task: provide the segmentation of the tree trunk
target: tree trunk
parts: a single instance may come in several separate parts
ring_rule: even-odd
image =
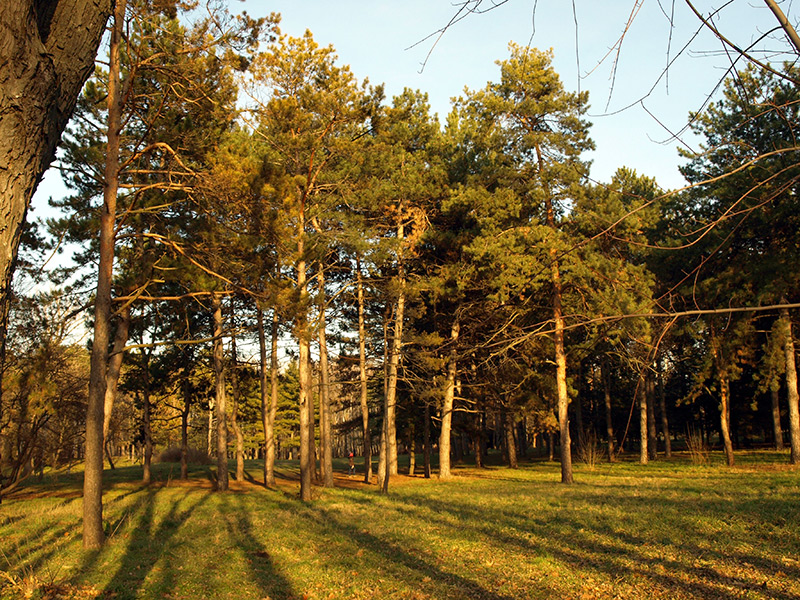
[[[639,414],[640,418],[639,422],[640,428],[640,464],[648,464],[649,459],[648,442],[648,427],[647,404],[647,396],[645,386],[644,377],[640,376],[637,386],[636,392],[639,396]]]
[[[364,479],[365,483],[370,483],[372,475],[372,443],[369,422],[368,389],[368,382],[366,366],[366,339],[364,309],[365,304],[360,260],[357,256],[356,262],[358,311],[359,361],[360,401],[362,421],[362,428],[363,450],[365,468]]]
[[[98,549],[104,541],[102,513],[103,428],[111,312],[111,290],[113,275],[116,206],[119,181],[119,158],[122,103],[120,89],[120,49],[125,11],[125,0],[119,0],[116,5],[109,49],[108,112],[107,142],[103,189],[103,205],[100,218],[98,281],[95,299],[94,332],[90,364],[90,379],[86,418],[84,483],[83,490],[83,545],[85,549]],[[51,141],[32,156],[34,164],[20,169],[19,173],[33,171],[34,180],[27,182],[0,181],[0,190],[10,190],[11,214],[7,214],[5,202],[2,208],[7,225],[0,236],[3,285],[8,286],[19,240],[19,232],[30,196],[46,166],[41,159],[51,160],[58,137],[64,125],[54,132],[46,122],[47,117],[52,117],[52,111],[46,110],[42,115],[46,120],[41,126],[50,131]],[[34,139],[19,125],[8,132],[13,136],[0,139],[11,140],[18,147],[25,147],[18,140]],[[2,162],[10,167],[0,171],[4,179],[9,175],[18,177],[13,161]],[[7,311],[7,298],[3,297],[2,316],[3,344]],[[79,72],[81,86],[91,71]],[[76,88],[69,106],[70,114],[79,88]],[[45,99],[56,91],[43,89]],[[51,78],[44,85],[52,85],[58,82]],[[4,3],[3,11],[9,11],[10,3]],[[99,39],[92,47],[92,53],[96,50]],[[56,6],[57,15],[61,6],[60,1]],[[0,198],[7,198],[6,193],[1,193]],[[7,126],[4,117],[2,130]],[[52,102],[43,108],[52,108]],[[8,101],[4,95],[3,106]],[[48,76],[44,71],[39,76]],[[3,291],[7,297],[7,287]]]
[[[657,459],[657,437],[655,411],[654,409],[655,401],[654,381],[651,373],[648,373],[645,380],[645,389],[647,396],[648,441],[648,453],[651,460]]]
[[[658,385],[659,403],[661,416],[662,432],[664,439],[665,458],[672,458],[669,423],[666,405],[665,392],[662,372],[659,368],[658,377]]]
[[[223,321],[220,295],[214,292],[212,299],[214,329],[213,352],[213,363],[215,378],[215,414],[217,422],[217,491],[228,491],[228,461],[227,450],[228,442],[226,392],[224,366],[223,333]]]
[[[128,339],[130,320],[130,306],[125,306],[120,313],[111,354],[108,358],[108,364],[106,378],[106,388],[104,398],[104,412],[103,433],[104,445],[110,468],[114,468],[110,452],[108,448],[108,441],[112,412],[117,393],[119,380],[124,354],[124,349]]]
[[[509,411],[504,411],[504,418],[503,423],[507,449],[507,457],[509,467],[514,469],[518,468],[518,463],[516,447],[514,436],[514,427],[515,427],[513,414]]]
[[[772,412],[774,439],[774,446],[777,451],[783,451],[784,449],[783,435],[781,421],[780,405],[779,400],[779,390],[776,388],[771,390]]]
[[[784,334],[784,347],[787,393],[789,409],[790,453],[790,464],[800,464],[800,403],[798,393],[797,373],[795,355],[795,348],[793,338],[792,325],[788,309],[781,309],[782,326]]]
[[[319,261],[317,274],[319,301],[318,337],[320,353],[319,363],[320,373],[320,400],[321,460],[323,485],[328,488],[334,487],[333,466],[332,423],[330,393],[331,388],[326,335],[326,320],[325,316],[326,308],[325,282],[323,264]]]
[[[720,411],[721,427],[720,429],[723,441],[727,464],[729,466],[734,466],[735,461],[733,447],[730,434],[730,395],[729,380],[727,376],[721,374],[720,379]]]
[[[86,80],[94,71],[94,59],[111,11],[111,0],[53,0],[46,2],[16,0],[0,2],[0,129],[0,226],[0,363],[4,357],[12,278],[26,213],[34,192],[55,155],[56,147],[73,111],[79,94]],[[97,548],[102,544],[102,509],[99,488],[98,469],[102,470],[102,438],[100,465],[92,464],[89,469],[89,495],[84,497],[84,543],[86,547]],[[102,432],[101,408],[91,404],[90,418],[100,421],[91,425],[98,430],[89,436],[90,446],[98,442],[93,438]],[[117,22],[113,42],[117,46],[126,2],[119,0],[117,4]],[[109,51],[110,70],[118,72],[118,53],[112,46]],[[119,96],[113,84],[109,88],[109,103],[116,102]],[[90,451],[90,460],[96,461],[93,447]],[[96,375],[98,385],[103,372]]]
[[[277,412],[278,390],[278,349],[279,323],[277,310],[273,308],[272,315],[271,348],[270,379],[270,395],[267,394],[267,353],[263,317],[263,311],[257,306],[257,322],[261,363],[260,370],[260,386],[262,421],[265,437],[264,464],[264,479],[266,487],[271,487],[276,485],[274,468],[276,455],[276,447],[274,435],[274,425]]]
[[[605,411],[608,457],[610,462],[614,462],[615,442],[612,418],[611,387],[611,376],[606,359],[604,358],[601,364],[601,376],[603,384]]]
[[[431,419],[430,410],[430,405],[426,403],[424,411],[423,436],[424,464],[424,478],[431,478],[431,438],[430,423]]]
[[[188,480],[188,431],[189,417],[191,406],[191,400],[190,373],[188,367],[184,371],[183,391],[184,399],[184,405],[181,414],[181,480]]]
[[[242,430],[238,420],[238,414],[240,402],[240,391],[238,373],[238,361],[236,345],[236,335],[232,331],[231,336],[231,387],[233,398],[233,406],[231,414],[231,423],[236,439],[236,481],[242,482],[244,478],[244,438]],[[231,328],[235,330],[234,317],[234,303],[232,295],[231,297]]]
[[[460,329],[459,317],[455,317],[451,327],[450,346],[442,408],[442,418],[439,442],[439,479],[446,479],[451,477],[450,450],[451,429],[455,387],[455,381],[457,373],[457,346]]]
[[[408,426],[408,437],[409,459],[409,470],[408,472],[409,476],[414,476],[416,467],[416,439],[414,423],[412,420]]]
[[[144,377],[144,385],[142,399],[144,446],[143,474],[142,481],[144,485],[149,485],[152,480],[152,476],[151,467],[153,451],[150,392],[149,361],[149,355],[142,353]]]

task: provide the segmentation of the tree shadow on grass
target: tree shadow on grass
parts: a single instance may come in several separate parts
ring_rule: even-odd
[[[180,508],[190,496],[186,496],[180,501],[175,501],[163,517],[156,514],[156,497],[159,490],[146,488],[138,499],[115,520],[109,523],[111,537],[124,536],[128,541],[123,555],[113,563],[116,570],[104,588],[104,593],[117,599],[138,598],[145,581],[159,560],[166,552],[172,539],[193,513],[208,500],[209,494],[197,495],[197,500],[186,508]],[[100,564],[101,553],[111,551],[108,547],[109,541],[104,549],[87,553],[83,562],[74,579],[78,579],[86,572],[92,569],[102,568],[105,564]],[[162,579],[159,585],[159,596],[163,596],[174,588],[175,574],[171,568],[162,573]]]
[[[487,600],[514,600],[514,596],[505,595],[491,590],[462,574],[446,571],[419,554],[414,554],[395,540],[370,533],[356,523],[347,522],[335,511],[320,506],[278,501],[279,508],[293,511],[308,522],[309,529],[331,539],[346,538],[360,551],[368,552],[378,558],[382,566],[380,571],[371,574],[370,578],[373,582],[382,578],[390,578],[403,583],[409,590],[418,590],[432,598],[460,600],[465,598]],[[360,559],[340,555],[335,559],[339,564],[331,565],[343,572],[361,569]],[[380,593],[392,591],[391,587],[384,587]],[[391,582],[381,584],[391,586]]]
[[[240,496],[233,494],[225,494],[222,499],[224,506],[228,509],[225,515],[226,526],[229,536],[245,556],[252,580],[259,589],[262,597],[289,600],[299,598],[290,581],[277,566],[268,548],[259,542],[254,532],[249,510],[245,505]]]
[[[527,519],[506,511],[500,511],[493,519],[486,510],[450,500],[433,500],[426,498],[415,498],[415,507],[398,509],[409,518],[437,523],[444,527],[453,527],[452,521],[446,515],[458,515],[461,528],[466,528],[509,549],[515,549],[525,555],[544,553],[572,566],[579,572],[588,569],[614,580],[622,576],[630,576],[632,581],[647,581],[674,594],[689,594],[694,597],[735,600],[748,590],[757,591],[759,596],[779,600],[797,600],[799,596],[719,573],[715,569],[678,562],[663,555],[655,558],[646,555],[637,549],[653,542],[646,535],[636,536],[622,532],[614,532],[571,521],[547,522],[545,518]],[[681,545],[677,550],[688,553],[693,563],[700,564],[706,550],[695,546]],[[558,539],[558,544],[539,545],[530,540],[531,534],[542,540]],[[597,536],[603,536],[613,541],[599,541]],[[424,507],[428,509],[423,515],[419,509]],[[775,574],[781,571],[769,565]],[[620,538],[625,544],[613,543]]]

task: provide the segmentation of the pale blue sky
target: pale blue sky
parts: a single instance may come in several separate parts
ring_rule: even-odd
[[[572,3],[564,0],[509,0],[486,14],[472,14],[447,30],[433,49],[435,35],[459,9],[451,0],[231,0],[231,11],[246,10],[255,17],[271,11],[282,13],[282,31],[297,37],[310,28],[319,44],[335,46],[341,63],[350,65],[357,78],[385,84],[389,98],[406,87],[428,91],[433,109],[442,118],[450,109],[450,98],[461,94],[464,87],[479,88],[500,75],[494,61],[506,58],[508,41],[555,50],[554,64],[568,89],[590,91],[592,134],[598,148],[593,154],[592,178],[606,182],[617,168],[624,165],[656,178],[664,188],[679,188],[684,183],[678,171],[677,145],[667,131],[681,132],[689,111],[700,109],[707,95],[712,92],[730,62],[719,42],[704,29],[683,0],[574,0],[578,31]],[[708,1],[696,0],[697,9],[706,12],[713,6],[725,6],[715,18],[721,30],[743,48],[776,26],[776,21],[762,0]],[[635,6],[640,7],[622,45],[610,102],[613,53],[598,65],[620,37]],[[65,193],[51,172],[37,195],[36,205],[44,206],[47,196]],[[766,42],[767,49],[786,49],[786,43],[781,31]],[[662,77],[668,59],[676,58],[667,79]],[[781,4],[792,22],[795,18],[788,1]],[[671,30],[666,13],[674,10],[674,26]],[[691,136],[685,136],[686,143],[695,144]],[[652,116],[636,101],[641,100]],[[430,52],[424,71],[422,64]],[[627,110],[612,114],[632,104]]]

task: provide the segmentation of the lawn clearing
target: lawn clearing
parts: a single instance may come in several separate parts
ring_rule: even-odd
[[[82,551],[80,535],[80,474],[60,475],[56,485],[36,484],[23,488],[0,504],[0,597],[62,598],[170,598],[293,599],[376,598],[421,599],[632,598],[749,598],[800,599],[800,470],[783,465],[783,456],[755,453],[741,456],[739,467],[694,466],[683,460],[640,465],[623,463],[576,470],[576,485],[560,485],[558,464],[535,461],[520,468],[456,469],[456,477],[446,482],[401,476],[392,479],[389,496],[342,474],[336,490],[316,490],[313,504],[298,501],[292,465],[282,464],[284,478],[276,491],[250,482],[233,482],[230,493],[213,493],[207,468],[196,468],[189,483],[176,481],[169,465],[156,465],[157,484],[145,489],[137,483],[141,468],[130,466],[106,472],[105,515],[108,541],[100,552]],[[261,463],[248,463],[248,477],[260,477]]]

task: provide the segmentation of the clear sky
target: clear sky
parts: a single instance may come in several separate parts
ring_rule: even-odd
[[[474,89],[500,77],[495,61],[508,57],[508,41],[555,50],[554,65],[568,89],[589,90],[591,107],[589,117],[597,150],[591,154],[593,179],[607,181],[618,167],[627,166],[654,177],[667,189],[684,185],[676,166],[680,163],[672,133],[682,132],[689,111],[698,111],[724,75],[731,62],[721,43],[706,31],[685,0],[522,0],[494,1],[499,6],[482,14],[472,14],[448,28],[437,42],[437,34],[459,10],[459,4],[446,0],[230,0],[231,12],[246,10],[255,17],[274,11],[282,14],[282,32],[299,37],[308,28],[320,44],[335,46],[341,63],[350,65],[358,80],[369,78],[372,83],[385,83],[388,98],[408,87],[428,92],[433,110],[442,118],[450,109],[450,98],[461,94],[465,86]],[[712,6],[725,7],[713,19],[722,32],[743,48],[776,28],[776,20],[762,0],[709,1],[695,0],[698,10],[708,13]],[[65,192],[51,172],[37,195],[37,205],[44,205],[47,196]],[[759,47],[778,50],[787,48],[781,31],[770,34]],[[613,50],[633,13],[634,17],[618,54]],[[792,22],[794,18],[789,1],[781,3]],[[696,141],[691,135],[683,136],[686,143],[696,148]],[[491,0],[483,0],[482,9],[491,6]],[[667,76],[664,67],[672,60]]]

